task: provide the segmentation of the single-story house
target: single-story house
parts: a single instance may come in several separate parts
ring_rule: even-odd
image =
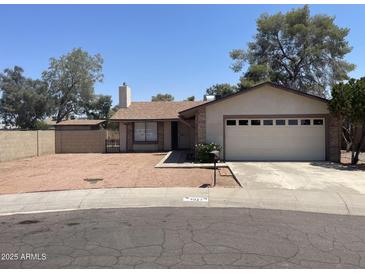
[[[326,160],[339,162],[340,156],[340,149],[341,137],[339,120],[328,111],[328,100],[296,90],[277,85],[269,82],[265,82],[248,89],[216,100],[192,102],[188,101],[176,102],[131,102],[131,88],[125,85],[119,87],[119,103],[120,109],[112,116],[111,120],[119,123],[120,135],[120,152],[147,151],[164,151],[178,149],[193,149],[195,144],[213,142],[222,146],[221,156],[224,160],[265,161],[313,161]]]

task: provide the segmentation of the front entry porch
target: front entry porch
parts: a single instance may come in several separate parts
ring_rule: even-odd
[[[120,152],[151,152],[177,150],[193,150],[195,142],[194,135],[195,137],[194,121],[174,119],[176,120],[167,120],[162,121],[150,120],[123,121],[119,122],[120,148]]]

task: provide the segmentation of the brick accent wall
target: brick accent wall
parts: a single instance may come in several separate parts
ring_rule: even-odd
[[[195,118],[195,144],[201,143],[205,143],[206,141],[206,109],[203,107],[199,108],[198,107]]]
[[[127,140],[127,144],[126,149],[127,152],[132,152],[133,150],[133,123],[126,123],[127,133],[127,137],[126,135]]]
[[[158,147],[158,151],[163,151],[164,149],[164,122],[157,122],[157,131]]]
[[[327,160],[330,161],[336,162],[340,162],[341,154],[341,124],[340,119],[335,116],[331,114],[328,116],[327,123]]]

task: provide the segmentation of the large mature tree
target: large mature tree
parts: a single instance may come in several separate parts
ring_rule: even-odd
[[[222,84],[216,84],[210,87],[206,90],[206,94],[209,95],[213,95],[218,96],[216,95],[223,97],[234,93],[238,91],[237,87],[229,84],[228,83],[224,83]]]
[[[111,96],[103,95],[95,95],[90,101],[86,102],[85,106],[84,107],[84,111],[86,115],[89,119],[104,119],[108,120],[110,118],[111,112],[112,100]]]
[[[358,80],[351,79],[346,83],[340,83],[333,86],[332,93],[332,98],[329,104],[330,110],[351,125],[351,129],[348,133],[348,137],[352,143],[352,156],[351,163],[355,165],[358,161],[361,148],[365,142],[365,77]]]
[[[174,97],[170,94],[166,93],[164,94],[160,93],[156,94],[158,95],[152,96],[151,101],[174,101]]]
[[[46,84],[40,80],[34,80],[27,78],[23,75],[23,68],[16,66],[12,69],[5,69],[3,73],[0,74],[0,91],[1,95],[0,104],[0,116],[6,127],[16,127],[24,129],[37,129],[40,120],[42,120],[51,113],[52,104],[48,93]]]
[[[91,55],[80,48],[76,48],[69,53],[58,58],[51,58],[50,61],[49,68],[43,72],[42,77],[47,84],[50,93],[55,101],[57,123],[73,114],[78,114],[86,103],[93,99],[94,93],[94,84],[103,80],[102,68],[103,60],[99,54]]]
[[[345,61],[344,58],[352,49],[346,39],[349,32],[349,28],[341,28],[335,24],[335,17],[324,15],[311,16],[308,5],[285,13],[278,13],[274,15],[262,14],[257,21],[257,33],[253,41],[249,43],[246,50],[239,49],[231,51],[230,55],[235,62],[231,67],[236,73],[246,68],[241,79],[241,87],[246,88],[260,82],[269,80],[273,82],[321,96],[325,96],[328,90],[332,85],[348,78],[348,73],[354,69],[354,65]]]

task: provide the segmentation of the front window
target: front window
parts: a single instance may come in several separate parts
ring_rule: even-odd
[[[134,125],[134,141],[137,142],[156,142],[157,140],[157,122],[135,122]]]

